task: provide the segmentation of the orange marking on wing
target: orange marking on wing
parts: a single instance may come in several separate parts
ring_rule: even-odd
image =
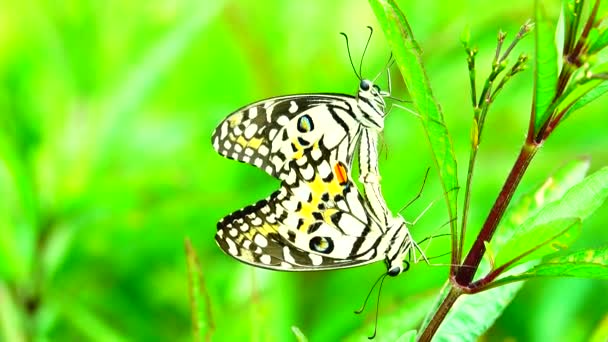
[[[343,163],[337,163],[334,167],[335,174],[340,185],[345,185],[348,181],[348,179],[347,170]]]

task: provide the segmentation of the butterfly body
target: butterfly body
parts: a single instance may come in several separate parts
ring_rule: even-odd
[[[228,254],[243,262],[259,267],[278,270],[295,271],[324,270],[357,266],[383,260],[387,263],[388,275],[395,275],[404,270],[402,264],[413,243],[405,222],[401,216],[392,216],[381,194],[378,169],[377,139],[384,125],[385,110],[384,93],[369,80],[361,80],[357,96],[338,94],[310,94],[283,96],[263,100],[241,108],[222,121],[213,133],[212,142],[215,150],[225,157],[253,165],[282,181],[279,189],[265,199],[232,213],[219,221],[216,242]],[[365,190],[365,197],[360,193],[351,176],[353,157],[358,151],[360,180]]]

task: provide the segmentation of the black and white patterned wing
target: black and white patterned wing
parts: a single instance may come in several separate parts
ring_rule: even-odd
[[[340,94],[307,94],[276,97],[254,103],[235,112],[222,121],[215,130],[212,136],[212,143],[215,150],[225,157],[253,165],[282,180],[288,179],[290,172],[289,163],[302,157],[304,149],[321,145],[326,150],[332,151],[344,142],[348,149],[334,156],[335,160],[328,160],[332,163],[341,162],[347,165],[351,164],[356,141],[359,137],[361,128],[360,121],[355,118],[354,111],[357,105],[354,97]],[[329,159],[329,156],[312,155],[317,158]],[[317,154],[322,150],[317,149]]]
[[[289,183],[284,181],[280,189],[267,198],[227,216],[218,223],[216,242],[228,254],[246,263],[263,268],[288,271],[303,271],[326,270],[358,266],[374,262],[384,258],[386,246],[383,240],[384,231],[377,219],[372,215],[367,203],[363,199],[352,180],[348,167],[340,161],[330,166],[325,159],[311,164],[314,171],[311,175],[301,172],[302,168],[291,165],[298,171],[295,182]]]

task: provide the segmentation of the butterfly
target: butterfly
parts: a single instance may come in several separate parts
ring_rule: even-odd
[[[405,259],[417,246],[411,236],[404,219],[399,215],[393,217],[382,196],[378,166],[378,137],[384,126],[386,99],[391,93],[383,91],[372,81],[362,78],[355,72],[360,80],[357,96],[342,94],[305,94],[274,97],[245,106],[226,117],[213,132],[212,145],[219,154],[228,158],[256,166],[281,181],[280,188],[266,198],[224,217],[217,224],[216,242],[225,253],[247,264],[268,269],[291,271],[311,271],[336,269],[363,265],[382,260],[386,263],[388,275],[395,276],[406,270],[410,265]],[[364,197],[352,179],[353,158],[356,152],[359,157],[359,178],[364,190]]]

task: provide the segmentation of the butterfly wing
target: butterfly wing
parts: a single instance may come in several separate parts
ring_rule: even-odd
[[[357,266],[377,261],[384,258],[383,248],[378,246],[383,242],[383,230],[365,202],[353,182],[348,167],[339,161],[326,173],[329,166],[326,160],[307,163],[313,167],[312,177],[305,173],[306,168],[297,168],[292,164],[293,169],[297,170],[295,182],[290,183],[284,181],[280,189],[267,198],[227,216],[218,223],[217,243],[226,253],[246,263],[263,268],[291,271],[324,270]],[[304,156],[310,159],[310,148]]]
[[[285,181],[290,175],[290,162],[302,158],[304,149],[321,145],[326,150],[332,150],[346,142],[347,150],[335,155],[337,159],[329,162],[340,161],[347,165],[351,164],[355,143],[360,134],[360,120],[356,119],[357,104],[354,97],[340,94],[309,94],[277,97],[254,103],[239,110],[230,115],[218,125],[212,136],[212,143],[215,150],[225,157],[253,165],[275,177]],[[312,154],[318,159],[326,156]],[[293,164],[296,168],[300,164]]]

